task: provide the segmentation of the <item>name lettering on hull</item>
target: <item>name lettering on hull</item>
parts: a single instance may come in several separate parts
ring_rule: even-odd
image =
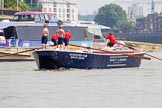
[[[126,65],[128,59],[128,56],[110,56],[109,64],[106,66],[111,67],[121,66],[119,67],[123,66],[127,66]]]
[[[87,56],[86,54],[76,54],[70,53],[69,55],[71,59],[78,59],[83,60],[88,57]]]

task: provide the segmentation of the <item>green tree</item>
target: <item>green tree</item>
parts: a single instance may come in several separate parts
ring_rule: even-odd
[[[118,5],[114,4],[111,4],[107,5],[106,3],[106,5],[100,8],[99,7],[99,11],[95,17],[94,20],[96,23],[101,24],[106,26],[110,26],[110,27],[118,29],[121,25],[127,23],[127,16],[125,11]]]
[[[19,9],[22,11],[28,11],[30,9],[28,5],[27,6],[24,2],[20,2],[19,5]]]
[[[4,5],[5,8],[8,9],[17,10],[17,0],[5,0]],[[29,7],[23,2],[20,1],[22,0],[18,0],[18,10],[24,11],[29,10]]]

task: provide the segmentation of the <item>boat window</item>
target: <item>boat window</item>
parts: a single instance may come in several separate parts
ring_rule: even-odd
[[[23,21],[23,15],[15,15],[13,19],[13,21]]]
[[[27,20],[28,18],[28,16],[27,15],[23,15],[23,19],[21,20]]]
[[[34,16],[32,15],[15,15],[13,19],[13,21],[34,21]]]
[[[35,18],[35,15],[31,14],[31,18]]]
[[[35,15],[35,20],[36,22],[40,22],[41,20],[40,21],[40,16],[39,15]]]
[[[54,15],[52,16],[50,16],[50,21],[55,22],[56,22],[56,19]]]
[[[21,16],[15,15],[13,19],[13,21],[18,21],[18,20],[20,17]]]
[[[45,19],[45,20],[49,20],[49,16],[46,14],[44,15]]]
[[[94,39],[102,39],[99,37],[102,37],[98,35],[94,35]]]
[[[45,21],[45,19],[44,15],[41,15],[40,13],[40,21],[43,22]]]
[[[27,15],[28,22],[29,21],[34,21],[34,15]]]

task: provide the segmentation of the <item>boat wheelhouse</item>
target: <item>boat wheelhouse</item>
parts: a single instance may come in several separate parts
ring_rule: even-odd
[[[12,22],[19,22],[23,23],[21,22],[34,23],[56,23],[56,21],[57,21],[54,13],[46,12],[40,12],[30,11],[32,12],[29,11],[27,12],[16,12],[12,20]]]

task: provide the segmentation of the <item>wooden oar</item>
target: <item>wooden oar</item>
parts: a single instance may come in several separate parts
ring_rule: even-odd
[[[127,56],[129,56],[135,58],[142,59],[151,60],[151,58],[142,56],[135,55],[129,54],[118,52],[108,51],[96,48],[94,48],[82,46],[70,44],[69,45],[83,48],[97,50],[107,52],[114,54],[121,54]]]
[[[138,50],[134,48],[133,47],[122,44],[117,42],[119,44],[125,47],[127,47],[134,50]],[[162,61],[162,59],[151,55],[147,53],[144,53],[147,55],[151,57]]]
[[[40,48],[34,48],[27,50],[22,51],[14,53],[7,54],[0,56],[0,57],[4,57],[14,55],[21,53],[29,52],[34,50],[37,49],[42,49],[42,47],[38,47]]]

